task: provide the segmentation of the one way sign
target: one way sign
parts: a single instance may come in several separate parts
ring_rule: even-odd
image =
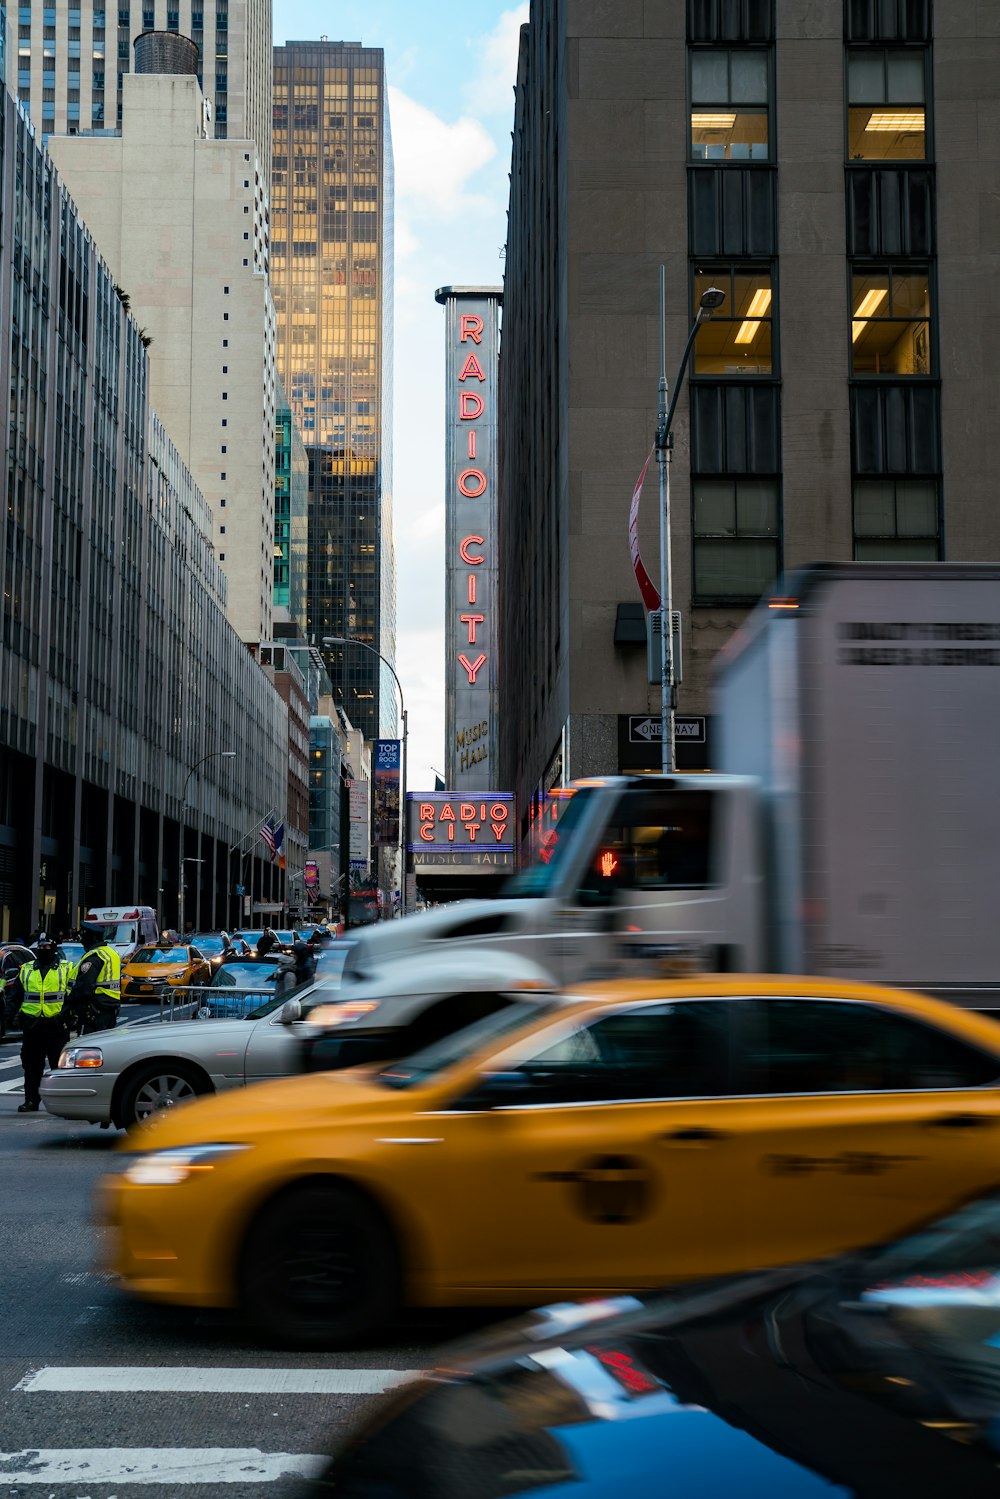
[[[633,744],[662,742],[662,727],[660,718],[649,715],[629,715],[629,742]],[[676,716],[674,726],[675,740],[693,743],[704,743],[706,736],[706,721],[704,716]]]

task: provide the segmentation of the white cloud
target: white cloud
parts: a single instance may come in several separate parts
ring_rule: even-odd
[[[484,38],[473,44],[478,61],[472,77],[465,87],[466,105],[474,115],[504,114],[513,119],[513,90],[516,80],[520,27],[529,21],[529,5],[526,1],[501,14],[493,30]]]
[[[471,197],[475,197],[474,175],[496,155],[496,145],[487,130],[476,120],[463,116],[451,124],[395,87],[389,87],[396,200],[414,214],[431,212],[448,217],[455,217],[467,207]]]

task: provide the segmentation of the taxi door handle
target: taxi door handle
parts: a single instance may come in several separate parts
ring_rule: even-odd
[[[954,1129],[973,1128],[981,1128],[991,1126],[996,1122],[993,1117],[985,1114],[965,1113],[957,1113],[935,1116],[924,1120],[925,1127],[932,1128],[950,1128]]]
[[[696,1143],[708,1143],[727,1138],[726,1132],[708,1127],[686,1127],[662,1134],[659,1138],[667,1142]]]

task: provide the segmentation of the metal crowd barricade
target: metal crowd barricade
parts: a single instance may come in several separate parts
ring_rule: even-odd
[[[166,986],[159,994],[160,1023],[197,1019],[243,1019],[262,1006],[278,998],[286,998],[292,992],[290,987],[270,985],[256,989],[241,989],[225,987],[185,986]]]

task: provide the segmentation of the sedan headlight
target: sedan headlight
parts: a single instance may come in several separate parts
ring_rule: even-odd
[[[66,1047],[61,1053],[57,1065],[57,1070],[86,1069],[100,1069],[103,1065],[103,1051],[97,1046],[81,1046]]]
[[[354,1022],[370,1014],[379,1008],[381,1001],[355,1001],[320,1005],[309,1011],[307,1018],[310,1024],[326,1027]]]
[[[217,1163],[231,1155],[250,1148],[242,1144],[208,1144],[196,1146],[155,1151],[141,1156],[123,1172],[124,1179],[135,1185],[161,1186],[180,1183],[199,1173],[213,1170]]]

